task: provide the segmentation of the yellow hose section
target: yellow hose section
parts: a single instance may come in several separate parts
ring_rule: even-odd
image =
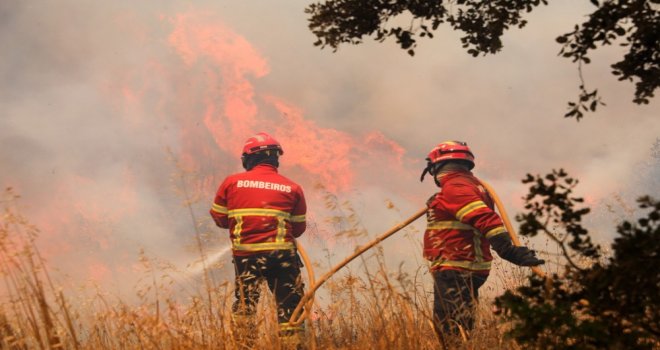
[[[296,246],[306,268],[307,273],[310,286],[314,286],[315,282],[315,278],[313,269],[311,261],[308,255],[300,242],[296,239]],[[310,311],[315,301],[314,298],[314,290],[306,305],[305,309],[302,315],[294,322],[296,325],[301,323],[306,317],[310,316]]]
[[[301,256],[306,267],[310,285],[309,291],[304,295],[299,304],[294,311],[289,322],[293,326],[300,325],[307,316],[314,302],[314,297],[316,290],[340,269],[346,265],[355,258],[382,241],[411,223],[426,213],[428,208],[424,207],[403,222],[398,224],[365,245],[357,249],[355,253],[348,257],[333,268],[320,279],[318,283],[315,283],[313,270],[311,262],[306,252],[300,243],[296,241],[297,248]],[[521,246],[521,243],[510,221],[506,210],[497,194],[490,185],[483,181],[481,183],[489,193],[495,204],[514,245]],[[544,279],[545,273],[537,266],[531,267],[533,273]],[[303,305],[307,306],[302,314],[300,314]]]
[[[307,305],[309,301],[313,298],[315,291],[333,275],[340,269],[357,257],[374,246],[411,223],[426,213],[427,209],[428,208],[424,207],[403,222],[396,225],[386,232],[377,237],[365,245],[360,247],[351,255],[335,266],[328,272],[320,278],[318,282],[310,287],[309,291],[305,294],[292,314],[289,322],[291,326],[296,326],[302,323],[303,317],[298,317],[302,310],[303,305]]]
[[[500,199],[496,193],[490,185],[483,181],[480,182],[485,188],[495,203],[506,229],[510,236],[512,241],[515,246],[521,246],[521,242],[520,242],[516,233],[510,221],[507,213]],[[545,273],[537,266],[530,267],[534,273],[541,278],[545,277]]]

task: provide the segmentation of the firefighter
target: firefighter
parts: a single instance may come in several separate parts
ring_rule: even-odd
[[[480,182],[471,172],[474,167],[474,155],[465,142],[449,141],[441,143],[431,150],[426,159],[428,163],[421,176],[422,182],[427,172],[432,176],[440,191],[432,196],[427,203],[427,226],[424,236],[424,257],[431,262],[431,272],[434,279],[434,321],[437,328],[445,334],[457,334],[460,328],[467,331],[474,328],[474,309],[478,296],[478,290],[485,282],[489,274],[492,260],[491,247],[501,258],[520,266],[535,266],[545,263],[536,257],[534,251],[527,248],[514,246],[499,215],[495,212],[493,200]]]
[[[246,171],[228,176],[218,188],[210,213],[218,227],[229,229],[235,272],[235,300],[232,308],[234,325],[249,328],[242,331],[255,336],[252,320],[260,294],[260,283],[265,280],[270,290],[275,295],[280,333],[284,340],[299,339],[298,333],[303,330],[302,326],[292,327],[288,322],[293,311],[298,304],[304,293],[300,270],[302,266],[295,247],[295,239],[303,234],[306,228],[306,204],[302,187],[278,173],[279,157],[284,153],[281,145],[271,136],[262,132],[248,138],[244,146],[242,156],[242,165]]]

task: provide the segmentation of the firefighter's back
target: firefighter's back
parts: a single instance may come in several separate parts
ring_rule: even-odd
[[[278,173],[276,168],[267,164],[259,164],[249,171],[229,176],[226,181],[226,195],[230,234],[235,254],[244,255],[248,253],[270,250],[293,250],[293,238],[301,233],[298,223],[304,220],[304,214],[306,210],[301,187],[286,177]]]

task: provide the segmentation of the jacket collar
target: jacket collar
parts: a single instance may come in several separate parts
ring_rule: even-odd
[[[278,171],[278,169],[274,166],[270,164],[262,163],[255,166],[250,170],[248,172],[256,171],[261,172],[273,172],[277,173]]]
[[[436,175],[436,178],[440,184],[441,187],[443,182],[444,183],[451,178],[453,178],[457,176],[466,175],[472,176],[472,172],[468,170],[457,170],[459,169],[455,170],[442,171]]]

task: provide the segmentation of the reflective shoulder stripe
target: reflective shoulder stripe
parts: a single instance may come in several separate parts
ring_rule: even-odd
[[[306,220],[306,215],[304,214],[302,215],[294,215],[290,217],[290,221],[293,222],[305,222]]]
[[[487,206],[483,201],[479,200],[470,203],[466,205],[459,210],[458,210],[456,214],[456,218],[461,221],[465,216],[474,211],[483,208],[487,208]]]
[[[506,232],[506,229],[502,226],[498,226],[488,231],[485,236],[486,238],[490,238],[500,234]]]
[[[469,225],[462,223],[458,221],[432,221],[427,224],[427,229],[436,230],[450,229],[467,230],[473,230],[473,227]]]
[[[490,270],[491,266],[491,261],[483,262],[461,261],[437,260],[432,265],[432,267],[442,266],[457,267],[475,271],[486,270]]]
[[[228,212],[227,207],[218,205],[218,204],[213,203],[212,207],[212,211],[222,214],[227,214]]]
[[[290,213],[283,211],[274,209],[256,208],[245,208],[241,209],[234,209],[228,211],[228,217],[245,216],[266,216],[281,217],[285,219],[290,219],[291,216]]]
[[[239,244],[235,243],[233,245],[233,249],[239,251],[252,251],[275,250],[294,250],[294,242],[267,242],[265,243]]]

